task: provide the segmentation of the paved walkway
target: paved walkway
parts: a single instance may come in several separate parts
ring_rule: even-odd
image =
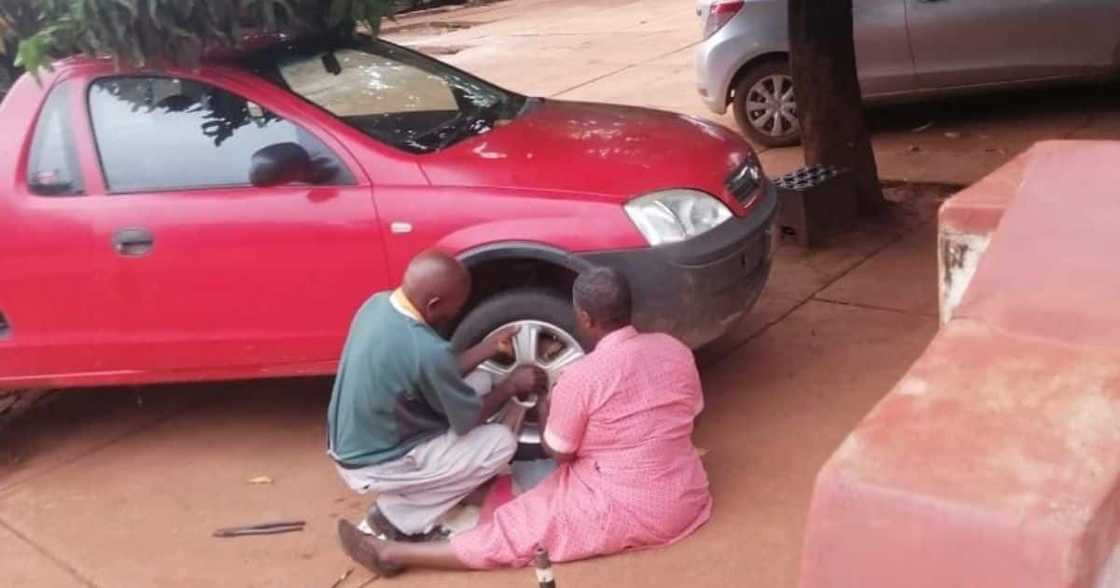
[[[511,89],[533,95],[565,99],[601,101],[652,107],[707,117],[734,128],[731,114],[719,117],[706,110],[696,93],[693,51],[701,36],[694,0],[510,0],[470,8],[410,15],[386,27],[387,38],[415,47]],[[868,113],[882,177],[890,179],[967,185],[979,179],[1039,140],[1058,138],[1120,138],[1120,85],[1065,87],[879,109]],[[800,148],[766,150],[762,157],[770,175],[780,175],[803,164]]]
[[[314,379],[70,392],[0,437],[0,576],[5,586],[187,587],[208,586],[329,586],[353,565],[337,550],[334,532],[336,517],[359,517],[366,506],[340,483],[324,452],[324,414],[330,382]],[[934,201],[922,200],[890,224],[866,227],[813,254],[788,246],[778,252],[777,268],[761,303],[732,336],[700,354],[708,407],[696,432],[716,495],[713,521],[691,538],[672,548],[561,566],[556,571],[563,586],[641,585],[659,587],[734,585],[792,587],[796,582],[804,516],[816,470],[852,426],[903,373],[937,330]],[[416,573],[388,583],[400,586],[528,586],[534,579],[524,570],[476,574]],[[304,533],[220,540],[209,536],[214,528],[289,518],[308,520]],[[338,588],[356,588],[371,577],[359,568]],[[271,484],[250,484],[257,476],[269,476]]]

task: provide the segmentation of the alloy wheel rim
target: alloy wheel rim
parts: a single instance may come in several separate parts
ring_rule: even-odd
[[[507,377],[519,366],[534,365],[545,370],[549,377],[549,386],[553,385],[561,373],[574,362],[586,354],[574,336],[554,324],[537,320],[518,320],[502,325],[487,336],[509,327],[521,327],[513,341],[513,358],[490,359],[480,365],[479,369],[499,379]],[[519,442],[523,444],[541,444],[541,432],[539,423],[532,421],[525,421],[519,436]],[[514,400],[491,418],[489,422],[497,422],[502,420],[507,412],[513,408]]]
[[[746,99],[746,112],[749,123],[758,131],[770,137],[786,137],[797,133],[800,129],[792,77],[785,74],[774,74],[760,79],[749,88]]]

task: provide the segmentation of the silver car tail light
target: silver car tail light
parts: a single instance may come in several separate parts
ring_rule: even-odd
[[[713,0],[704,23],[703,34],[703,39],[708,39],[725,26],[742,8],[744,4],[744,0]]]

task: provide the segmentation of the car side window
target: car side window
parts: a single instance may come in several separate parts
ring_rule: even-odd
[[[252,157],[260,149],[279,144],[294,143],[306,150],[319,171],[314,184],[352,184],[354,179],[334,154],[316,138],[305,130],[250,101],[216,87],[193,80],[167,77],[112,77],[94,81],[88,97],[91,120],[105,178],[110,191],[116,193],[142,192],[249,186]]]
[[[72,196],[84,194],[75,143],[70,106],[71,83],[64,83],[52,89],[41,111],[34,130],[28,161],[27,176],[28,188],[34,194],[42,196]]]

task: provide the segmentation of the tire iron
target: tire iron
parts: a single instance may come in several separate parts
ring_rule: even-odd
[[[305,525],[305,521],[299,520],[291,521],[280,521],[235,527],[231,527],[219,529],[213,532],[213,537],[235,537],[255,535],[268,535],[302,531]]]

